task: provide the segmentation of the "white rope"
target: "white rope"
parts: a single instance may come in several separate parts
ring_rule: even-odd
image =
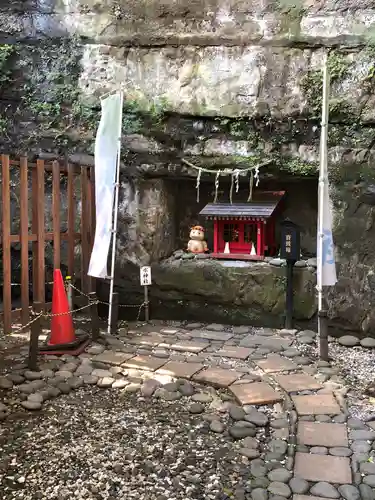
[[[217,203],[218,196],[219,184],[220,170],[218,170],[216,174],[215,181],[215,193],[214,202],[212,203]]]
[[[199,203],[200,197],[200,182],[202,171],[202,169],[199,169],[197,177],[196,185],[197,195],[197,203]]]

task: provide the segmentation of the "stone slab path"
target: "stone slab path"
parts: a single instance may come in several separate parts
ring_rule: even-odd
[[[196,324],[166,328],[147,325],[142,328],[119,331],[116,337],[103,335],[100,344],[91,346],[79,358],[47,356],[42,364],[40,373],[24,371],[0,378],[0,388],[7,391],[13,389],[22,395],[21,406],[29,410],[39,410],[45,400],[86,384],[95,384],[104,388],[122,389],[126,392],[140,391],[143,397],[156,397],[169,401],[183,397],[191,397],[190,413],[202,413],[205,404],[212,403],[214,396],[203,388],[208,386],[225,392],[229,399],[237,400],[237,405],[217,406],[219,412],[229,411],[230,425],[228,432],[233,439],[245,441],[241,451],[249,461],[250,472],[255,481],[251,495],[254,500],[289,498],[304,500],[344,498],[348,500],[375,500],[375,465],[372,461],[370,451],[375,445],[375,431],[359,420],[350,418],[346,408],[342,381],[334,368],[327,363],[311,360],[298,350],[298,338],[314,342],[315,333],[307,331],[236,328],[225,328],[219,324],[201,328]],[[258,428],[268,426],[274,432],[261,459],[256,437]],[[224,432],[225,426],[219,417],[211,418],[211,432]],[[0,414],[5,418],[10,409],[0,402]]]

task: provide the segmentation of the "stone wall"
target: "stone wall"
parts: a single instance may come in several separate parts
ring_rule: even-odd
[[[306,227],[303,244],[307,253],[313,253],[316,200],[316,184],[320,129],[321,79],[320,67],[324,49],[333,48],[329,58],[332,81],[330,109],[329,155],[339,281],[331,294],[330,315],[335,323],[371,333],[375,331],[374,293],[375,231],[373,227],[375,116],[375,52],[369,44],[375,18],[374,2],[367,0],[302,0],[287,6],[291,2],[228,0],[151,1],[131,0],[33,0],[7,2],[0,0],[0,148],[37,155],[69,156],[72,161],[88,163],[99,114],[99,95],[122,85],[126,91],[123,128],[123,152],[118,273],[124,286],[131,280],[123,270],[129,269],[136,277],[138,264],[156,263],[168,257],[183,240],[182,233],[195,216],[192,203],[186,203],[186,212],[181,214],[181,179],[195,179],[197,172],[180,162],[183,156],[195,164],[217,169],[228,167],[244,168],[266,160],[271,162],[261,169],[261,188],[269,182],[284,184],[295,196],[299,210],[290,212]],[[204,182],[213,182],[213,177],[205,176]]]

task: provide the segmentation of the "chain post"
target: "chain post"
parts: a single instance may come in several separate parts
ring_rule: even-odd
[[[33,371],[37,371],[38,348],[38,344],[39,336],[42,330],[42,318],[41,314],[42,308],[42,302],[34,302],[33,307],[32,313],[33,319],[31,323],[29,346],[28,363],[28,368]]]
[[[116,334],[117,332],[118,315],[119,311],[119,300],[118,293],[114,292],[112,296],[112,309],[110,321],[110,331],[112,335]]]
[[[99,320],[98,309],[98,302],[96,294],[96,292],[91,292],[87,295],[89,295],[89,300],[91,317],[92,339],[92,340],[96,341],[99,338],[100,334]]]

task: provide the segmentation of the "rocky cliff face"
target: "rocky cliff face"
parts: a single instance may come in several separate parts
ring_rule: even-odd
[[[332,93],[330,107],[329,153],[332,198],[335,206],[335,229],[339,282],[331,294],[330,315],[332,319],[357,330],[375,333],[375,311],[371,305],[375,297],[374,256],[375,232],[373,221],[375,201],[374,156],[375,128],[375,51],[371,46],[375,9],[371,0],[242,1],[238,0],[141,1],[137,0],[36,0],[0,2],[0,79],[1,89],[0,114],[1,146],[17,152],[26,151],[52,156],[68,154],[73,161],[88,162],[99,111],[99,95],[123,85],[127,95],[123,126],[124,138],[120,220],[119,267],[132,269],[129,263],[137,265],[160,261],[178,247],[180,226],[184,218],[193,221],[198,211],[192,203],[180,217],[177,181],[192,185],[197,173],[180,162],[183,156],[196,165],[219,169],[225,166],[243,168],[268,160],[272,162],[261,169],[261,183],[271,182],[288,187],[288,183],[298,181],[311,198],[310,209],[302,222],[307,251],[315,245],[311,238],[316,201],[312,200],[319,148],[321,89],[321,64],[324,51],[330,47],[329,63],[332,79]],[[289,207],[291,217],[302,212],[297,202]],[[213,177],[201,178],[213,186]],[[247,181],[244,177],[241,189],[246,189]],[[126,281],[123,277],[120,284],[126,288]]]

